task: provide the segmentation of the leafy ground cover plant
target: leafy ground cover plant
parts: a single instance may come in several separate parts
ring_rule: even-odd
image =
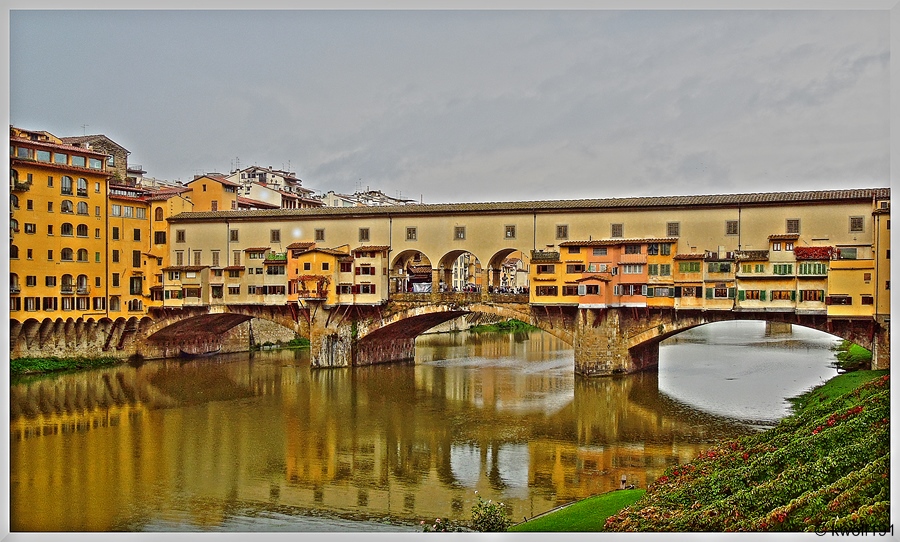
[[[804,401],[802,409],[769,431],[733,440],[707,450],[690,463],[671,467],[650,486],[642,499],[607,519],[605,531],[816,531],[847,530],[886,531],[890,526],[890,426],[890,374],[882,374],[872,380],[840,395]]]

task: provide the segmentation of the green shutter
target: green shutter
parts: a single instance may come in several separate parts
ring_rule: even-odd
[[[740,301],[744,301],[745,299],[745,290],[739,290],[738,294],[738,298]]]
[[[728,297],[729,299],[733,299],[735,298],[735,294],[736,288],[732,287],[730,288],[728,288]]]
[[[712,288],[706,288],[706,299],[713,299],[714,293],[714,289]]]
[[[761,301],[765,301],[766,299],[766,291],[764,290],[760,290],[760,299]]]
[[[791,293],[791,299],[792,301],[796,301],[796,290],[792,290]]]

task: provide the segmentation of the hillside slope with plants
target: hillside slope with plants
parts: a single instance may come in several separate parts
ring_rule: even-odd
[[[671,467],[649,488],[642,499],[608,518],[604,526],[606,531],[855,531],[886,531],[890,526],[890,396],[889,373],[879,370],[873,379],[848,391],[838,384],[814,390],[795,402],[796,413],[771,430],[724,443],[707,450],[691,463]]]

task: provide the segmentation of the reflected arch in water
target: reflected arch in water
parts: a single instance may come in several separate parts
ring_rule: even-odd
[[[708,324],[690,329],[660,344],[659,391],[676,400],[699,409],[746,423],[769,425],[790,412],[790,406],[784,397],[792,397],[826,381],[837,374],[833,348],[841,339],[823,332],[797,325],[777,330],[762,321],[735,321]],[[746,355],[751,347],[757,353],[753,356]]]

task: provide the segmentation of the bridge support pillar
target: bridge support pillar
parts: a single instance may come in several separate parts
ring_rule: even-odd
[[[340,325],[335,328],[327,328],[319,322],[314,322],[310,327],[310,362],[312,367],[349,367],[353,365],[352,357],[353,341],[351,325]]]
[[[658,365],[659,353],[659,343],[655,341],[648,342],[636,347],[629,349],[623,330],[623,316],[619,309],[607,309],[603,310],[583,309],[576,320],[574,338],[575,373],[585,376],[604,376],[637,372]]]
[[[873,355],[872,362],[872,370],[890,369],[890,323],[889,318],[879,317],[876,320],[877,327],[872,346],[872,351]]]

